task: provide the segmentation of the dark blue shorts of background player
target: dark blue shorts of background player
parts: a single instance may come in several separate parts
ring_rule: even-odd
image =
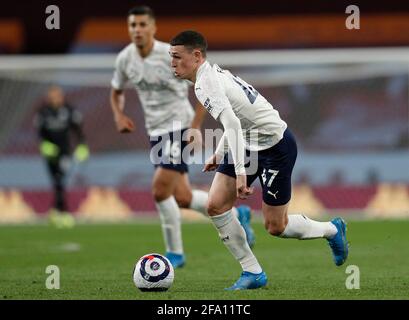
[[[188,142],[189,141],[183,140],[183,135],[187,129],[187,128],[181,130],[170,132],[162,135],[150,137],[151,150],[150,155],[151,160],[155,167],[155,168],[159,166],[168,169],[177,171],[183,173],[188,172],[188,166],[187,164],[182,157],[184,148],[187,146]]]

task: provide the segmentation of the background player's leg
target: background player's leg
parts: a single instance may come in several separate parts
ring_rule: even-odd
[[[160,216],[163,234],[167,253],[179,255],[183,255],[183,248],[181,230],[181,214],[177,203],[173,195],[176,185],[179,180],[181,173],[177,171],[158,167],[156,170],[153,178],[152,191],[156,206]],[[172,261],[173,266],[178,267]]]
[[[56,201],[56,206],[59,211],[64,212],[67,210],[66,200],[65,195],[64,174],[60,167],[58,170],[56,174],[55,175],[55,181]]]
[[[263,272],[256,258],[252,252],[247,242],[245,233],[236,216],[231,211],[233,205],[236,200],[236,179],[221,173],[216,172],[214,179],[209,192],[209,198],[207,210],[212,221],[219,233],[220,238],[235,258],[241,265],[243,270],[255,274]]]
[[[53,197],[54,195],[53,204],[53,208],[59,211],[60,213],[66,210],[65,199],[65,191],[63,183],[63,173],[59,165],[60,159],[52,159],[47,161],[48,168],[50,176],[52,180],[53,190]]]
[[[208,192],[202,190],[196,189],[192,190],[192,188],[189,181],[189,177],[187,173],[185,173],[180,177],[176,186],[174,195],[178,204],[180,208],[189,208],[199,212],[206,216],[208,216],[207,212]]]
[[[193,191],[191,188],[187,172],[182,174],[179,174],[178,180],[175,187],[174,192],[174,196],[180,208],[191,208],[191,202],[192,204],[193,198]],[[196,210],[196,208],[192,208],[192,209]]]
[[[53,208],[50,212],[49,216],[49,220],[51,224],[59,228],[70,228],[74,226],[75,222],[74,218],[66,212],[67,208],[66,201],[65,187],[64,170],[62,163],[62,157],[54,159],[50,159],[47,163],[49,172],[52,180],[53,188],[54,201]]]
[[[55,207],[58,211],[62,212],[66,211],[65,196],[64,198],[65,193],[65,189],[63,184],[62,183],[60,178],[57,178],[54,185],[55,195]]]

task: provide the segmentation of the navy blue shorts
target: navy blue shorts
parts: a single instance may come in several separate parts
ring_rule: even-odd
[[[257,156],[257,169],[255,173],[247,175],[247,185],[250,186],[258,176],[261,184],[263,194],[262,197],[264,202],[269,205],[274,206],[285,205],[291,198],[291,177],[297,156],[297,147],[295,139],[290,130],[286,129],[282,139],[275,145],[268,149],[256,152],[247,151],[247,157],[251,160]],[[218,167],[217,172],[225,174],[231,177],[236,178],[235,172],[233,164],[228,164],[229,154],[226,154],[222,162]],[[245,167],[249,167],[249,162],[247,162]]]
[[[154,137],[150,137],[151,150],[150,154],[150,158],[155,167],[160,167],[168,169],[177,171],[183,173],[188,172],[188,165],[184,161],[183,156],[182,158],[183,151],[186,146],[189,142],[183,140],[183,134],[188,128],[178,131],[170,132],[166,134]]]

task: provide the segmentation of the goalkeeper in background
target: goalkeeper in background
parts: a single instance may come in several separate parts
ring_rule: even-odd
[[[50,222],[58,227],[72,227],[75,222],[73,216],[68,213],[66,204],[65,191],[67,172],[72,165],[71,156],[72,147],[70,142],[72,133],[76,136],[76,146],[73,153],[74,157],[74,161],[82,162],[88,159],[89,155],[89,150],[85,142],[84,135],[82,129],[82,115],[76,109],[65,102],[64,94],[61,87],[53,85],[48,90],[46,103],[39,110],[35,119],[35,125],[37,129],[40,140],[40,144],[39,149],[47,164],[47,168],[52,180],[54,193],[54,202],[49,216]]]

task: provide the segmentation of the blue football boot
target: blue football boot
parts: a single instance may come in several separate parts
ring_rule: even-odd
[[[256,274],[245,271],[243,271],[239,279],[230,287],[225,289],[226,290],[231,291],[240,290],[255,289],[260,288],[266,286],[267,282],[267,277],[265,273],[263,272]]]
[[[251,208],[245,205],[240,205],[242,206],[237,207],[238,215],[238,219],[240,223],[244,229],[246,234],[246,238],[250,248],[253,248],[255,244],[255,235],[250,223],[251,217]]]
[[[336,218],[330,221],[334,224],[338,231],[336,235],[330,239],[327,239],[328,243],[332,250],[333,257],[334,263],[338,266],[342,265],[346,260],[348,256],[348,249],[349,245],[346,236],[346,225],[345,221],[341,218]]]
[[[183,254],[178,254],[170,252],[167,252],[165,255],[166,257],[171,263],[174,269],[183,267],[185,263],[185,255]]]

